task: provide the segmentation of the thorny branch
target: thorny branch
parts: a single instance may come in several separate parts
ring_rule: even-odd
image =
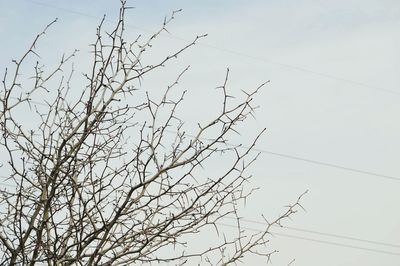
[[[148,73],[165,66],[205,36],[198,36],[189,44],[154,64],[144,65],[142,59],[151,48],[154,40],[167,29],[167,25],[174,19],[175,12],[165,20],[160,30],[144,41],[140,37],[130,43],[124,39],[126,2],[122,1],[119,19],[112,32],[103,34],[103,20],[97,29],[96,39],[92,46],[93,59],[90,73],[84,75],[87,83],[76,101],[71,96],[71,81],[73,70],[65,78],[64,69],[77,52],[64,56],[52,71],[45,71],[38,62],[34,68],[33,81],[29,86],[22,81],[21,67],[30,55],[38,56],[36,44],[54,22],[49,24],[36,38],[26,53],[15,64],[13,71],[6,70],[2,81],[0,119],[2,138],[0,142],[1,151],[8,157],[2,168],[9,173],[7,182],[15,184],[16,189],[2,189],[0,193],[0,253],[2,265],[34,265],[41,262],[50,265],[124,265],[169,262],[179,265],[197,260],[214,265],[226,265],[235,263],[248,253],[270,256],[267,246],[271,226],[291,216],[299,206],[299,200],[260,233],[248,235],[237,218],[237,235],[233,238],[225,237],[201,251],[190,251],[186,238],[210,227],[220,231],[219,220],[228,215],[238,215],[238,204],[250,195],[244,188],[251,176],[246,173],[248,168],[258,158],[251,152],[262,132],[256,136],[252,145],[245,149],[227,144],[230,134],[238,132],[236,127],[254,113],[253,99],[263,84],[254,91],[245,93],[241,101],[237,102],[228,94],[228,70],[221,88],[222,94],[221,111],[210,122],[200,125],[195,135],[186,134],[177,108],[184,99],[185,91],[178,98],[170,95],[188,68],[184,69],[159,100],[154,99],[148,94],[140,98],[140,85]],[[222,174],[203,175],[201,170],[207,162],[218,159],[221,155],[230,160]],[[27,121],[20,113],[30,109],[31,117]],[[42,97],[46,100],[40,103],[33,99]],[[214,133],[212,138],[204,138]]]

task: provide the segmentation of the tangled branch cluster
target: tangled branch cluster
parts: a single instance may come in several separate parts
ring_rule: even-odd
[[[236,131],[237,126],[254,113],[253,98],[264,84],[252,92],[246,93],[240,103],[234,103],[227,93],[228,71],[224,84],[219,88],[222,92],[221,111],[208,123],[200,124],[194,136],[185,134],[183,121],[179,118],[177,108],[184,98],[184,92],[178,97],[173,97],[170,93],[187,69],[183,71],[158,100],[152,99],[147,93],[145,98],[139,97],[140,83],[148,73],[164,66],[196,43],[203,35],[154,65],[142,65],[141,58],[174,17],[174,12],[160,30],[144,42],[139,38],[130,43],[124,40],[126,4],[123,0],[118,23],[110,33],[103,33],[103,21],[98,28],[96,40],[93,45],[93,60],[90,74],[85,75],[87,84],[75,101],[72,96],[78,89],[71,87],[72,74],[65,77],[62,71],[75,55],[64,56],[52,71],[45,71],[38,62],[30,87],[22,84],[21,68],[30,56],[36,54],[36,44],[48,29],[39,34],[23,57],[15,63],[14,71],[6,71],[3,79],[0,100],[1,151],[7,158],[3,163],[3,173],[8,171],[7,182],[15,187],[0,189],[0,256],[2,265],[32,265],[43,263],[50,265],[124,265],[168,262],[179,264],[198,260],[215,265],[226,265],[238,261],[248,252],[269,256],[273,251],[258,249],[268,242],[270,226],[293,214],[298,206],[298,201],[262,232],[249,234],[242,230],[238,218],[235,238],[221,238],[219,243],[210,243],[208,248],[198,251],[187,248],[186,236],[199,233],[206,227],[219,228],[218,221],[228,215],[237,215],[237,204],[252,192],[244,192],[243,187],[250,177],[245,170],[258,158],[251,153],[258,136],[250,147],[244,149],[227,145],[227,137]],[[221,175],[203,176],[200,168],[208,161],[218,159],[221,155],[230,154],[231,161]],[[19,115],[29,108],[29,120],[40,121],[38,126],[32,126]],[[46,97],[47,101],[37,102],[39,97]],[[214,137],[205,139],[211,133]],[[54,89],[55,81],[59,86]]]

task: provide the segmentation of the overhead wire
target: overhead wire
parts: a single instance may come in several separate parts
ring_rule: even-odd
[[[297,156],[285,153],[282,153],[264,149],[256,148],[256,147],[252,149],[254,151],[270,155],[284,158],[294,160],[300,161],[308,163],[342,170],[362,174],[396,181],[400,181],[400,177],[395,176],[391,175],[387,175],[380,173],[365,170],[346,166],[341,165],[308,158]],[[249,147],[232,143],[226,143],[226,145],[233,147],[243,148],[244,149],[248,149]],[[49,105],[36,101],[30,100],[30,102],[39,105],[47,107]],[[173,130],[164,130],[171,134],[175,134],[178,132]],[[195,137],[194,135],[186,133],[185,135],[189,137]],[[210,139],[204,138],[200,138],[203,140],[210,141]],[[14,98],[16,97],[11,97]]]
[[[263,153],[267,153],[269,154],[291,159],[299,160],[305,162],[336,168],[343,170],[355,172],[364,174],[373,175],[379,177],[389,178],[395,180],[400,180],[398,177],[387,176],[362,170],[341,166],[313,160],[311,160],[286,154],[272,152],[260,149],[254,148],[253,150]],[[393,244],[359,238],[342,235],[311,230],[294,227],[285,226],[283,227],[292,230],[316,234],[324,236],[328,236],[350,240],[353,240],[373,244],[382,245],[390,247],[400,247],[400,245]],[[251,223],[263,225],[267,225],[266,223],[248,219],[241,219],[241,221]],[[241,148],[250,148],[247,147],[229,143],[226,144],[232,146],[237,146]],[[40,102],[32,101],[30,102],[44,106],[48,106],[45,104]],[[1,182],[0,183],[5,186],[14,187],[16,186]],[[170,130],[166,130],[166,132],[175,134],[178,132]],[[187,136],[194,137],[194,135],[186,134]],[[9,178],[6,176],[0,176],[0,177],[5,178]],[[210,140],[208,139],[202,139],[205,140]],[[223,218],[228,218],[227,216]]]
[[[307,158],[283,153],[276,152],[264,149],[256,148],[256,147],[251,150],[258,152],[271,155],[289,159],[300,161],[332,168],[334,168],[346,171],[358,173],[378,177],[398,181],[400,181],[400,177],[378,173],[370,171],[354,168],[322,161]],[[242,149],[247,149],[250,147],[231,143],[226,143],[226,145],[233,147],[244,148]],[[167,132],[176,134],[178,132],[171,130],[164,130]],[[194,135],[185,133],[185,135],[191,137],[195,137]],[[210,141],[210,139],[202,138],[204,140]]]
[[[319,164],[325,166],[336,168],[343,170],[355,172],[387,178],[395,180],[400,180],[398,177],[388,176],[371,172],[366,171],[342,166],[323,162],[308,159],[280,153],[272,152],[260,149],[254,148],[253,150],[263,153],[266,153],[286,158],[298,160],[315,164]],[[284,226],[284,228],[297,231],[316,234],[324,236],[328,236],[333,237],[362,242],[373,244],[382,245],[390,247],[394,247],[398,248],[400,245],[370,240],[348,236],[311,230],[299,228],[294,227]],[[260,222],[254,220],[244,219],[240,219],[244,222],[253,223],[255,224],[266,225],[266,223]],[[44,106],[48,106],[40,102],[32,101],[30,102]],[[226,144],[232,146],[237,146],[243,148],[250,148],[246,147],[229,143]],[[6,183],[1,182],[0,184],[11,187],[16,187]],[[173,133],[177,133],[176,131],[166,130],[166,132]],[[188,136],[194,137],[194,135],[186,134]],[[7,178],[6,176],[0,176],[0,177]],[[208,139],[202,139],[205,140],[210,140]]]
[[[262,149],[255,148],[252,150],[267,154],[281,157],[294,160],[301,161],[317,165],[319,165],[327,167],[339,169],[352,172],[359,173],[372,176],[388,179],[398,181],[400,181],[400,177],[373,172],[360,169],[354,168],[349,167],[322,161],[296,156],[291,155]]]
[[[400,181],[400,177],[378,173],[370,171],[354,168],[332,163],[318,160],[311,159],[299,156],[262,149],[255,148],[252,150],[267,154],[272,155],[294,160],[301,161],[322,166],[339,169],[352,172],[388,179]],[[60,10],[78,15],[89,17],[94,19],[98,19],[98,17],[89,15],[85,13],[65,8],[58,7],[53,5],[31,0],[24,0],[32,3],[45,6],[51,8],[59,9]],[[359,85],[370,87],[372,87],[362,83],[356,82]],[[224,50],[224,49],[217,47],[212,47],[216,49]],[[179,40],[186,40],[178,37]],[[37,102],[33,102],[37,104],[42,104]],[[147,30],[145,29],[139,28],[142,30]],[[235,52],[234,50],[229,52]],[[326,76],[334,77],[330,75]],[[237,146],[239,145],[231,144]],[[242,148],[247,148],[246,146]],[[148,30],[146,31],[153,32]]]
[[[352,84],[363,87],[397,95],[400,95],[400,91],[389,89],[382,87],[373,86],[367,83],[349,79],[330,74],[317,71],[285,63],[275,61],[234,50],[228,49],[213,45],[202,42],[196,42],[200,46],[207,47],[212,49],[231,54],[263,62],[271,65],[275,65],[302,72],[308,73],[322,77],[346,83]],[[74,10],[68,8],[60,7],[54,5],[33,0],[24,0],[24,1],[54,9],[73,14],[86,17],[93,19],[102,19],[99,17],[95,16],[82,12]],[[168,37],[168,38],[187,42],[191,41],[185,38],[179,37],[173,34],[169,33],[170,34],[160,34],[164,37]],[[133,28],[142,31],[150,33],[154,33],[155,31],[141,27],[135,26],[129,24],[125,24],[126,27]],[[112,20],[105,20],[108,22],[112,22]]]
[[[255,148],[254,150],[259,152],[276,156],[284,157],[289,159],[302,161],[314,164],[322,165],[328,167],[335,168],[368,175],[380,177],[393,180],[400,181],[400,177],[382,174],[349,167],[344,166],[327,162],[286,154],[273,151]],[[267,62],[296,69],[301,71],[308,72],[330,78],[336,79],[340,81],[348,82],[353,83],[357,85],[375,89],[383,90],[387,92],[392,92],[400,95],[400,92],[397,92],[383,88],[378,88],[361,82],[340,78],[333,75],[322,73],[317,72],[310,70],[303,69],[292,65],[269,61],[262,58],[257,57],[245,54],[237,51],[229,50],[215,46],[209,45],[204,43],[200,43],[201,45],[227,52],[234,53],[238,55],[245,56],[255,59],[263,60]],[[81,12],[73,10],[66,8],[59,7],[49,4],[37,1],[31,0],[24,0],[32,3],[56,9],[78,15],[88,17],[94,19],[99,19],[98,17],[94,16]],[[142,30],[149,32],[153,32],[153,31],[146,29],[134,26],[128,24],[127,26]],[[169,34],[167,36],[184,41],[189,41],[186,39]]]
[[[307,158],[284,153],[277,152],[269,150],[257,148],[253,148],[253,152],[254,151],[270,155],[284,158],[294,160],[300,161],[308,163],[342,170],[366,175],[378,177],[391,180],[400,181],[400,177],[395,176],[391,175],[387,175],[380,173],[365,170],[341,165]],[[248,149],[249,147],[232,143],[226,143],[226,145],[233,147],[243,148],[244,149]],[[30,100],[30,102],[39,105],[47,107],[48,105],[34,100]],[[176,134],[178,131],[170,130],[164,130],[171,134]],[[191,134],[185,133],[186,136],[191,137],[196,137]],[[210,141],[210,139],[204,138],[200,138],[206,141]],[[15,97],[11,97],[11,98],[19,99]]]
[[[342,247],[355,249],[379,253],[390,255],[400,256],[400,252],[393,252],[379,249],[363,247],[361,246],[353,245],[331,241],[324,240],[293,235],[284,233],[272,232],[270,234],[289,238],[302,240],[331,245]],[[246,227],[242,226],[239,228],[244,229],[250,231],[259,232],[263,232],[263,230],[258,229],[250,227]],[[237,225],[234,225],[217,222],[216,224],[223,226],[230,227],[237,229],[238,229]]]
[[[270,232],[271,235],[275,235],[280,236],[297,239],[319,243],[332,245],[362,250],[375,252],[392,255],[400,256],[400,253],[383,250],[382,249],[368,248],[360,246],[347,244],[346,243],[330,241],[300,236],[285,233],[275,232]],[[311,233],[323,236],[328,236],[346,240],[350,240],[372,244],[390,247],[399,248],[400,245],[364,239],[342,235],[335,234],[322,232],[313,230],[309,230],[295,227],[282,226],[282,228],[287,229],[308,233]],[[263,230],[251,227],[241,225],[240,228],[245,230],[259,232],[263,232]],[[265,223],[247,219],[240,219],[240,221],[250,223],[258,224],[263,225],[268,225]],[[219,222],[215,223],[218,225],[235,228],[237,229],[239,227],[236,225],[228,224],[224,223]],[[16,188],[17,186],[0,182],[0,184]],[[237,218],[224,216],[223,219],[227,219],[236,220]],[[0,176],[4,178],[6,176]]]
[[[378,241],[361,238],[339,234],[323,232],[315,230],[312,230],[301,228],[296,227],[279,225],[280,228],[282,228],[301,232],[314,234],[322,236],[332,237],[341,239],[354,241],[377,245],[385,246],[393,248],[400,248],[400,244],[396,244]],[[240,218],[239,220],[242,222],[261,225],[266,227],[269,223],[263,222],[262,222],[250,219],[246,219]],[[237,220],[237,218],[235,217],[224,216],[223,218],[226,219],[233,220]]]
[[[255,148],[254,150],[263,153],[286,158],[294,160],[302,161],[323,166],[340,169],[353,172],[395,180],[400,182],[400,177],[382,174],[370,171],[363,170],[322,161],[291,155],[268,150]],[[281,66],[285,66],[306,72],[308,72],[330,78],[336,79],[341,81],[353,83],[357,85],[386,91],[387,92],[394,92],[400,95],[400,92],[397,92],[383,88],[378,88],[361,82],[339,78],[333,75],[322,73],[317,72],[310,70],[303,69],[292,65],[269,61],[262,58],[257,57],[245,54],[240,52],[229,50],[215,46],[209,45],[204,43],[200,43],[201,45],[227,52],[260,60],[263,60],[269,63],[277,64]],[[81,12],[73,10],[66,8],[59,7],[49,4],[37,1],[31,0],[24,0],[32,3],[52,8],[82,16],[88,17],[94,19],[99,19],[98,17],[94,16]],[[142,30],[149,32],[153,32],[153,31],[146,29],[130,25],[127,26]],[[167,36],[184,41],[188,41],[186,39],[175,36],[171,34]]]

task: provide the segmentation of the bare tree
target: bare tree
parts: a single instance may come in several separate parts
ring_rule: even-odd
[[[93,45],[93,59],[90,73],[84,75],[86,84],[76,98],[78,88],[70,86],[73,70],[66,72],[76,52],[62,57],[58,65],[49,71],[38,62],[34,67],[34,76],[24,80],[21,71],[33,56],[37,56],[36,44],[54,22],[50,24],[39,34],[25,54],[4,74],[0,99],[1,152],[6,159],[2,162],[2,173],[7,175],[3,184],[13,185],[1,188],[0,205],[0,248],[2,265],[124,265],[152,263],[208,263],[212,265],[225,265],[239,261],[248,252],[269,257],[274,251],[269,247],[270,228],[293,214],[300,205],[298,200],[259,233],[250,233],[242,229],[238,212],[239,203],[248,197],[253,190],[244,188],[251,176],[245,171],[258,157],[252,150],[261,133],[256,136],[252,145],[247,148],[227,144],[229,136],[236,133],[237,127],[254,113],[253,98],[264,84],[250,92],[245,92],[240,100],[232,99],[227,92],[228,70],[221,89],[221,109],[210,122],[199,124],[194,136],[186,134],[184,122],[179,118],[178,107],[184,98],[185,91],[178,97],[171,93],[187,69],[183,70],[172,84],[165,89],[163,97],[156,99],[141,90],[140,84],[145,81],[147,74],[168,64],[204,36],[198,36],[192,42],[155,64],[143,65],[142,59],[156,38],[164,31],[174,16],[167,18],[159,31],[146,40],[139,38],[130,43],[124,39],[126,3],[122,1],[118,22],[112,31],[104,34],[102,21],[97,30],[97,37]],[[219,220],[228,216],[237,218],[234,237],[219,235],[219,242],[210,243],[207,248],[199,250],[186,239],[193,234],[200,234],[209,228],[218,234],[221,230]],[[204,176],[203,165],[222,156],[226,159],[223,173]]]

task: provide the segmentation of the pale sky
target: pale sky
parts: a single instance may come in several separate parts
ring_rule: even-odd
[[[128,36],[133,38],[139,33],[146,35],[158,28],[164,17],[174,10],[184,9],[169,27],[171,35],[160,38],[154,48],[154,58],[179,48],[199,34],[208,33],[208,37],[181,57],[174,66],[159,74],[157,80],[147,80],[148,88],[164,85],[173,79],[177,71],[188,64],[192,66],[182,85],[189,90],[184,117],[189,125],[210,114],[217,103],[213,89],[223,81],[226,66],[231,70],[231,90],[237,93],[241,88],[250,89],[265,81],[270,80],[257,99],[257,118],[244,127],[242,136],[232,139],[232,143],[248,144],[251,137],[266,126],[267,132],[256,147],[261,150],[379,174],[370,175],[300,160],[264,153],[252,170],[254,176],[252,185],[260,188],[250,199],[243,212],[244,219],[262,221],[261,216],[274,217],[303,192],[309,190],[302,203],[306,211],[297,213],[287,225],[296,228],[320,232],[318,234],[290,229],[275,231],[289,236],[277,235],[270,244],[281,252],[273,256],[271,265],[286,265],[295,259],[291,265],[302,266],[338,265],[389,266],[400,265],[400,126],[399,122],[400,100],[400,2],[393,0],[277,1],[195,0],[153,1],[127,1],[136,8],[128,12]],[[2,72],[12,59],[19,56],[43,27],[57,16],[60,20],[48,33],[39,48],[45,51],[44,62],[51,62],[61,54],[77,48],[81,51],[75,62],[79,71],[80,63],[83,69],[89,43],[93,40],[96,26],[104,13],[111,21],[117,14],[119,1],[92,1],[0,0],[0,33],[1,39],[0,64]],[[386,245],[322,235],[321,232],[385,243]],[[253,257],[244,260],[244,265],[262,265],[264,260]],[[261,228],[257,223],[244,223],[251,228]]]

